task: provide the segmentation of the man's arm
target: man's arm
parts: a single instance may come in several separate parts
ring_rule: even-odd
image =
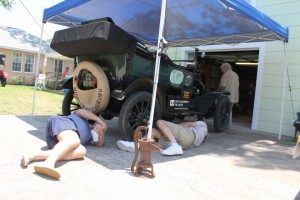
[[[195,121],[193,122],[183,122],[179,124],[182,125],[186,125],[192,127],[198,126],[202,126],[206,124],[205,122],[201,121]]]
[[[225,87],[223,86],[219,86],[216,91],[220,92],[224,91]]]
[[[192,127],[197,126],[197,122],[183,122],[179,124],[181,125],[185,126],[184,125]]]
[[[225,86],[226,86],[228,82],[230,77],[229,78],[229,73],[224,73],[221,78],[219,86],[216,91],[221,92],[223,92],[225,90]]]
[[[86,119],[94,121],[102,126],[103,130],[106,131],[107,127],[106,123],[104,122],[97,116],[93,113],[87,110],[83,109],[78,109],[76,112],[77,115]]]

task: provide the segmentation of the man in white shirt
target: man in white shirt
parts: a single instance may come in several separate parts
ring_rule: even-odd
[[[233,71],[232,70],[231,65],[228,63],[223,63],[220,68],[223,74],[221,78],[220,84],[217,90],[218,91],[225,91],[230,92],[229,98],[230,102],[230,114],[228,124],[228,128],[230,128],[232,124],[232,109],[233,105],[239,102],[239,76]]]
[[[161,151],[161,154],[170,156],[173,155],[179,155],[183,154],[183,149],[187,149],[196,147],[200,145],[206,138],[208,132],[206,123],[202,121],[189,122],[185,122],[177,124],[163,120],[158,120],[156,124],[157,124],[158,129],[153,128],[152,138],[158,139],[160,144],[163,146],[164,150]],[[134,143],[126,141],[119,140],[116,145],[122,150],[131,152],[135,151]]]

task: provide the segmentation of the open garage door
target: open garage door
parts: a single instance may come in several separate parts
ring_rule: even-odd
[[[205,78],[206,91],[213,91],[218,88],[222,74],[220,69],[221,63],[227,62],[231,64],[233,70],[238,74],[240,79],[239,96],[239,104],[234,106],[233,111],[233,123],[237,125],[245,127],[250,128],[252,123],[255,95],[257,77],[258,69],[258,62],[259,50],[246,50],[242,51],[226,51],[206,52],[206,54],[203,65],[203,71]]]

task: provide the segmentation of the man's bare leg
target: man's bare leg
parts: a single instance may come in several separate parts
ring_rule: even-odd
[[[45,160],[49,157],[53,150],[51,149],[52,150],[33,152],[23,156],[22,160],[22,164],[24,168],[25,167],[32,161],[43,160]],[[84,146],[80,144],[80,146],[74,149],[73,149],[60,159],[61,160],[72,160],[81,158],[85,156],[86,152],[86,150]]]
[[[153,128],[152,131],[151,138],[154,139],[158,139],[159,140],[162,136],[161,132],[155,128]]]
[[[80,141],[76,132],[72,131],[72,133],[65,131],[61,132],[57,137],[60,142],[56,145],[55,145],[53,149],[45,151],[42,151],[34,152],[30,154],[24,155],[22,159],[22,164],[25,168],[29,163],[30,161],[39,160],[48,160],[49,162],[49,157],[51,158],[49,163],[53,163],[49,165],[54,165],[57,160],[71,160],[81,158],[86,155],[86,151],[85,147],[80,144],[77,146]],[[75,133],[76,135],[73,134]]]
[[[63,131],[56,136],[59,141],[54,147],[48,157],[44,162],[40,164],[36,164],[34,167],[35,172],[42,174],[55,179],[59,179],[60,175],[58,171],[54,168],[56,161],[60,160],[70,152],[80,146],[80,140],[76,132],[71,130],[65,130],[67,131]]]
[[[174,136],[173,135],[170,129],[166,124],[164,120],[158,120],[157,122],[157,126],[161,132],[162,135],[166,138],[172,143],[177,143]]]

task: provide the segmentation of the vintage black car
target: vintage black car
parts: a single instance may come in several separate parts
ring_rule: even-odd
[[[156,52],[152,52],[141,42],[136,38],[114,24],[112,20],[105,20],[101,19],[85,23],[76,27],[57,31],[50,46],[56,51],[65,56],[74,58],[74,75],[62,81],[62,87],[69,90],[63,101],[62,110],[62,114],[67,115],[79,108],[85,108],[109,121],[114,117],[119,117],[119,128],[122,138],[126,140],[132,140],[134,130],[139,126],[148,124],[150,114],[152,95]],[[191,68],[186,68],[174,64],[167,55],[162,54],[160,66],[158,89],[157,90],[154,121],[160,118],[170,120],[176,117],[183,119],[185,116],[196,115],[200,118],[205,117],[214,117],[214,126],[216,131],[220,132],[225,130],[229,114],[229,100],[227,95],[219,92],[213,92],[202,95],[199,91],[199,87],[196,83],[197,67]]]

